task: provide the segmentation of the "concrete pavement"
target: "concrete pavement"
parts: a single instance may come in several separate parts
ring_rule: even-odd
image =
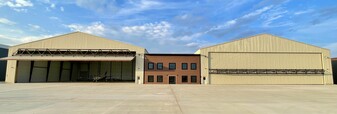
[[[0,113],[26,113],[57,114],[61,113],[65,114],[70,113],[95,113],[109,114],[111,113],[122,114],[126,113],[131,114],[182,114],[206,114],[214,113],[217,114],[221,113],[254,114],[266,113],[271,114],[300,114],[298,113],[313,114],[321,113],[328,114],[333,114],[337,113],[337,86],[326,85],[140,85],[129,83],[26,83],[10,84],[0,83]]]

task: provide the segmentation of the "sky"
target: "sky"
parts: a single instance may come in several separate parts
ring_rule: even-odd
[[[332,57],[337,57],[337,0],[0,0],[0,44],[11,45],[9,46],[73,32],[79,31],[143,47],[147,49],[150,53],[193,53],[200,48],[212,45],[230,41],[259,34],[267,33],[325,48],[331,49]]]

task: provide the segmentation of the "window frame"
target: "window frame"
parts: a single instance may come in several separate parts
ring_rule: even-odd
[[[197,83],[197,76],[195,75],[191,75],[191,83]],[[195,77],[195,81],[193,81],[193,77]]]
[[[162,83],[163,83],[163,75],[157,75],[157,81],[157,82]],[[159,78],[158,77],[161,77],[161,81],[158,80]]]
[[[182,83],[188,83],[188,76],[186,75],[182,75],[181,80]],[[185,82],[183,77],[186,77],[186,81]]]
[[[163,63],[162,62],[158,62],[160,63],[157,63],[157,70],[162,70],[164,69]],[[163,66],[161,67],[163,68],[159,69],[158,65],[161,64]]]
[[[176,63],[169,63],[169,70],[176,70]],[[174,69],[171,69],[171,64],[174,64]]]
[[[147,82],[154,82],[154,75],[148,75],[147,78]],[[148,80],[151,78],[149,77],[152,77],[152,81]]]
[[[188,63],[182,63],[181,65],[181,69],[184,70],[188,70]],[[183,65],[186,64],[186,69],[184,69]]]
[[[191,63],[191,70],[197,70],[197,63]],[[195,64],[195,69],[193,69],[193,64]]]
[[[154,62],[148,62],[147,70],[148,69],[149,70],[154,70],[155,69],[154,66],[155,66]],[[153,68],[151,69],[150,68],[150,64],[153,64]]]

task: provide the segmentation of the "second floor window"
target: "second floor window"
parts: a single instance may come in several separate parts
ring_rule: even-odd
[[[157,70],[163,70],[163,63],[157,63]]]
[[[182,63],[182,70],[187,70],[188,68],[188,64],[186,63]]]
[[[148,68],[149,70],[153,70],[154,68],[154,63],[150,62],[148,64]]]
[[[191,63],[191,70],[196,70],[197,68],[197,64],[195,63]]]
[[[176,68],[176,63],[169,63],[169,70],[175,70]]]

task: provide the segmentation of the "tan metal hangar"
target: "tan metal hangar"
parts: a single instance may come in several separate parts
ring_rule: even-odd
[[[6,82],[12,83],[19,82],[46,82],[95,81],[103,80],[104,81],[129,81],[142,84],[144,71],[144,54],[147,53],[146,49],[136,46],[120,42],[107,39],[81,32],[75,32],[41,40],[30,42],[10,47],[9,50],[8,57],[3,59],[8,60],[7,69]]]
[[[201,75],[205,80],[202,81],[203,84],[333,84],[331,63],[330,50],[279,37],[267,34],[262,34],[233,41],[207,47],[199,49],[196,53],[201,55]]]
[[[262,34],[199,49],[195,54],[151,54],[144,48],[80,32],[75,32],[54,37],[22,44],[10,47],[8,53],[8,57],[0,58],[7,61],[6,83],[48,82],[130,82],[138,84],[185,84],[189,83],[204,84],[333,84],[332,70],[330,54],[330,50],[268,34]],[[192,56],[195,60],[190,59]]]

